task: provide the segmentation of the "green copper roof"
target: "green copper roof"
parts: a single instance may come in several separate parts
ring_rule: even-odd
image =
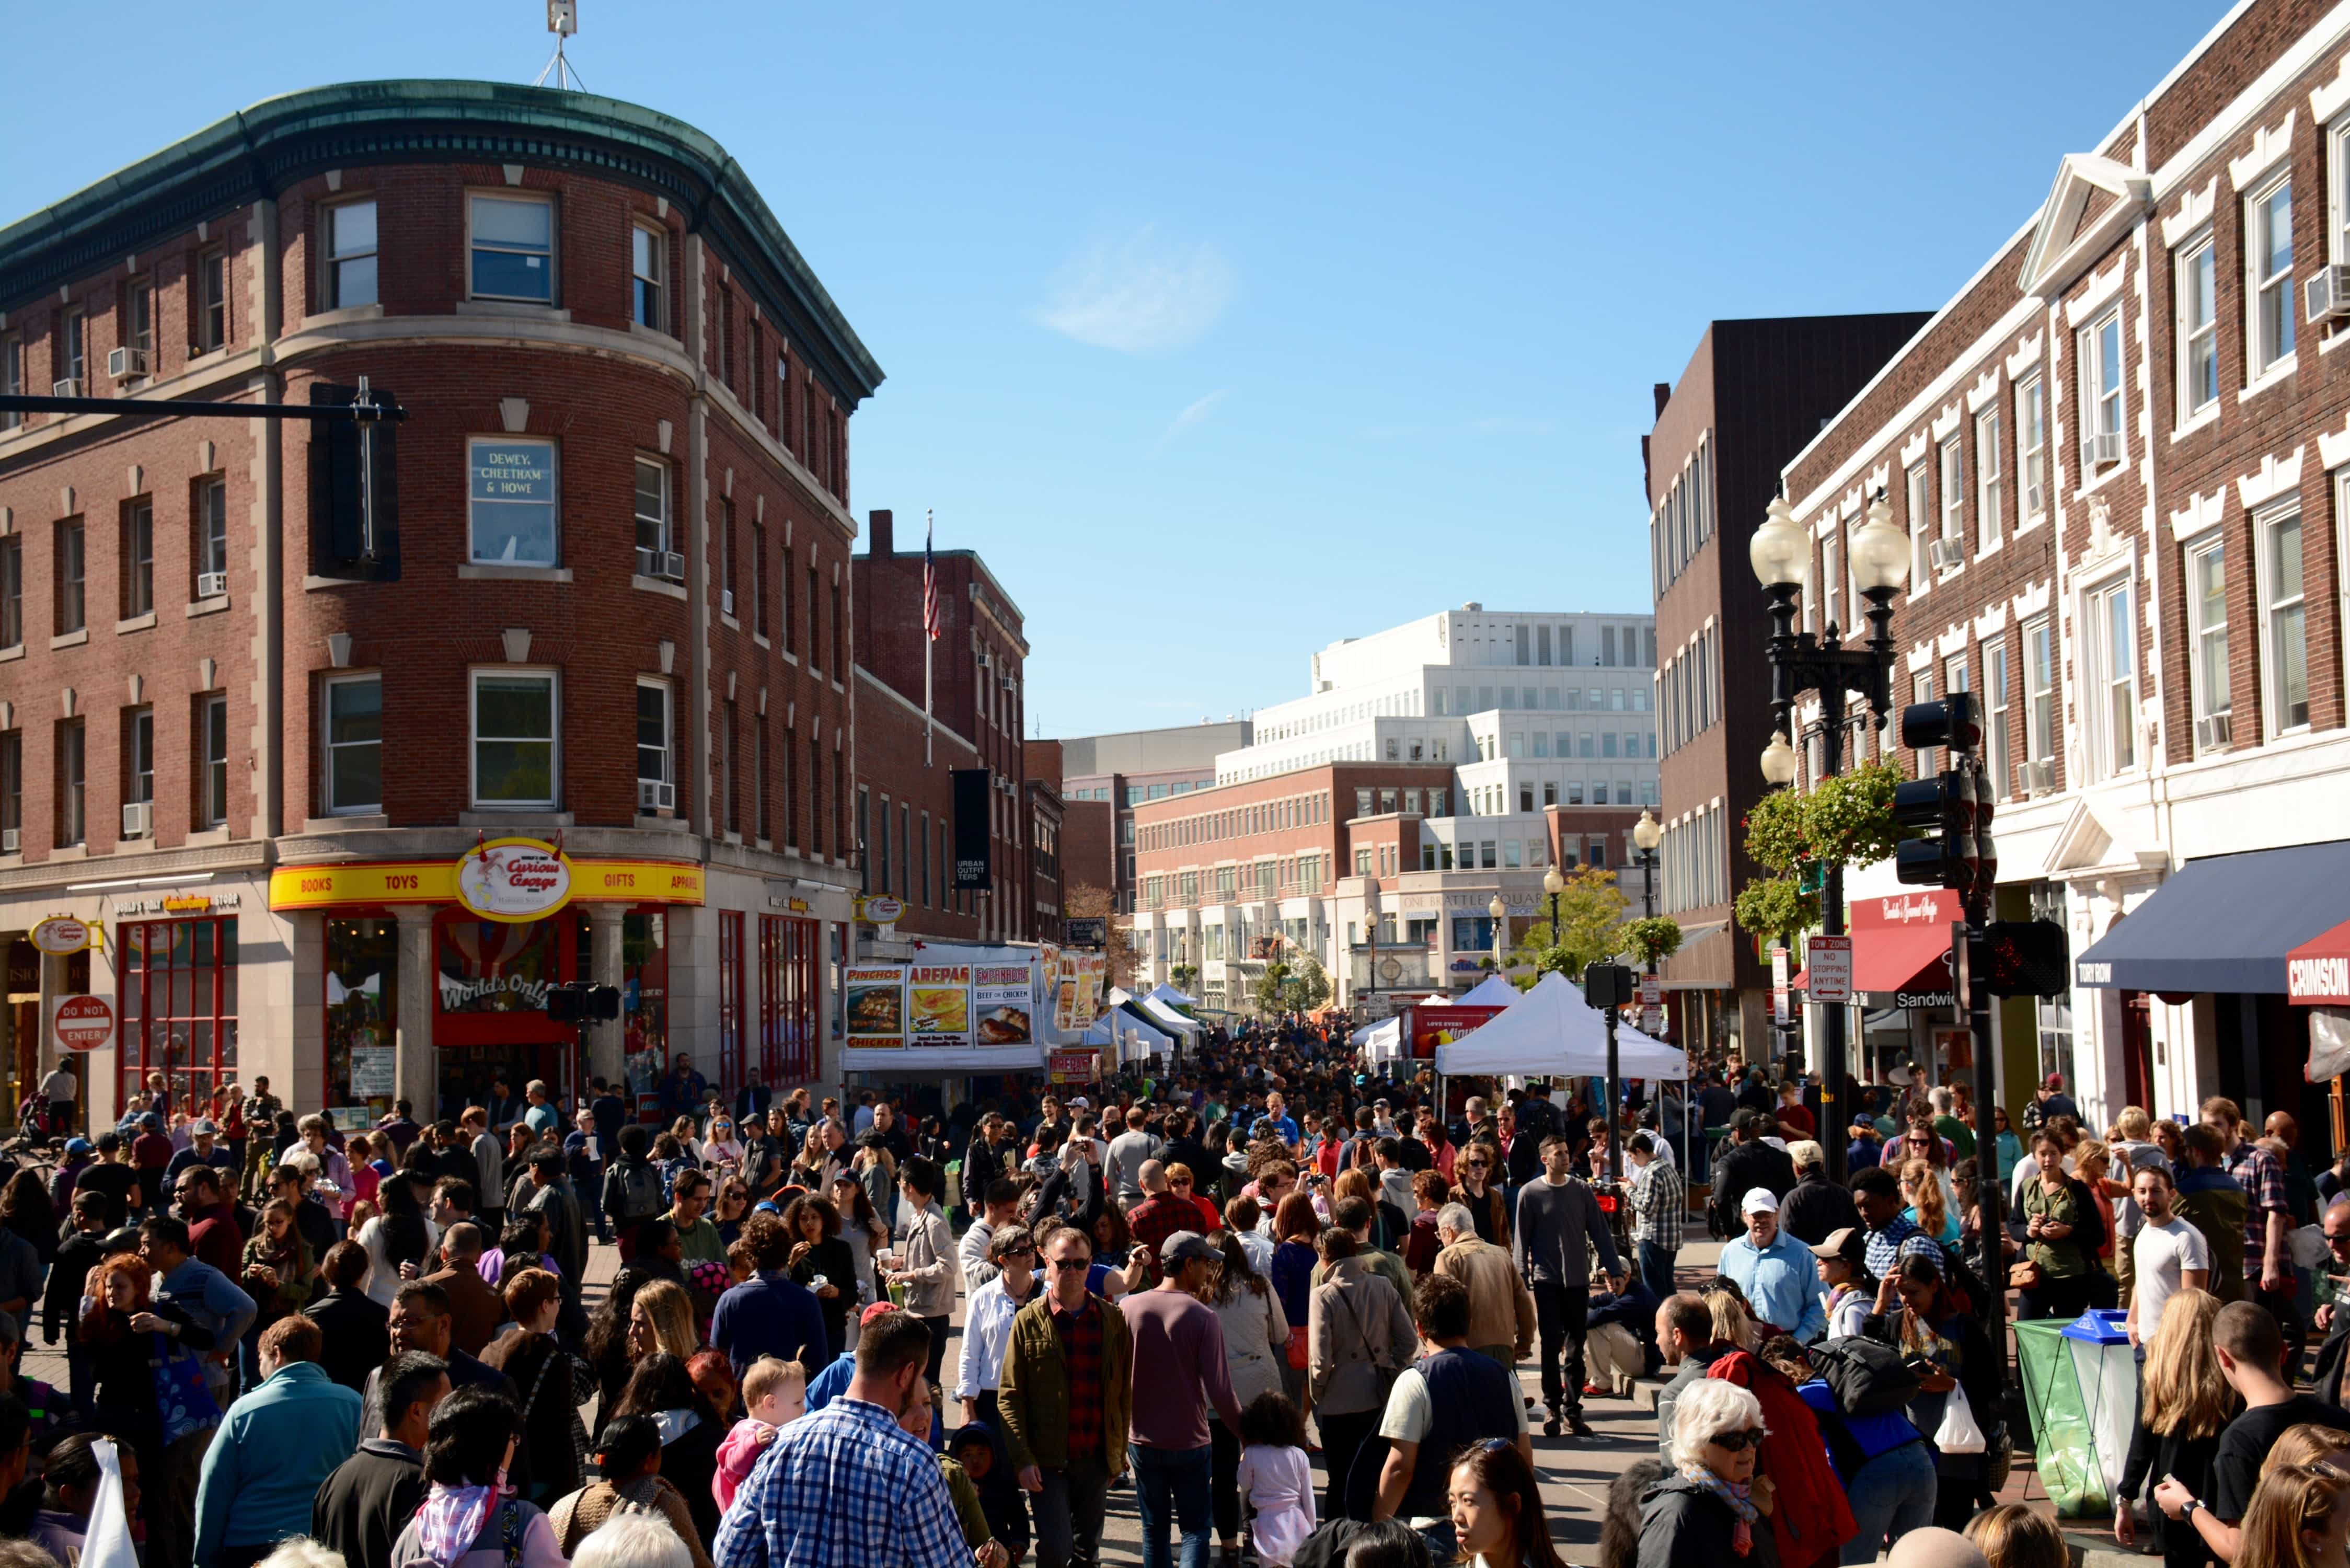
[[[512,163],[574,169],[652,191],[685,209],[691,227],[710,234],[770,314],[778,318],[844,398],[852,403],[872,394],[883,374],[741,167],[717,141],[690,125],[650,109],[585,93],[494,82],[413,80],[345,83],[265,99],[0,230],[0,307],[12,308],[196,224],[276,193],[320,170],[377,162],[459,161]]]

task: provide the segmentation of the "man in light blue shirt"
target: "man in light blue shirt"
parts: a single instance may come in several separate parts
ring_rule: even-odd
[[[1768,1188],[1757,1187],[1745,1193],[1741,1207],[1747,1230],[1723,1245],[1718,1269],[1742,1290],[1757,1321],[1808,1345],[1821,1337],[1826,1326],[1825,1310],[1811,1249],[1779,1226],[1779,1201]]]

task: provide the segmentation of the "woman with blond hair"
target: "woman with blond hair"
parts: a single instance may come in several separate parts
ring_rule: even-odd
[[[637,1292],[630,1304],[627,1342],[630,1359],[639,1360],[657,1351],[676,1356],[681,1363],[691,1358],[700,1343],[695,1328],[691,1302],[683,1288],[667,1280],[651,1280]]]
[[[1969,1521],[1963,1534],[1981,1551],[1992,1568],[2068,1568],[2071,1554],[2053,1519],[2022,1503],[2010,1502],[1989,1507]]]
[[[2350,1537],[2350,1478],[2328,1464],[2283,1467],[2263,1477],[2242,1521],[2241,1543],[2232,1568],[2344,1568],[2350,1563],[2350,1553],[2345,1553],[2345,1537]]]
[[[1709,1288],[1701,1294],[1711,1319],[1713,1341],[1751,1352],[1757,1348],[1760,1337],[1758,1327],[1746,1303],[1734,1289]]]
[[[1904,1215],[1939,1244],[1949,1245],[1960,1241],[1960,1224],[1949,1205],[1937,1167],[1926,1158],[1910,1158],[1901,1166],[1898,1177],[1900,1190],[1908,1205]]]
[[[2133,1504],[2151,1479],[2173,1474],[2198,1497],[2209,1495],[2220,1434],[2241,1405],[2220,1369],[2212,1326],[2220,1304],[2215,1294],[2189,1287],[2173,1293],[2166,1305],[2144,1367],[2139,1414],[2116,1499],[2113,1529],[2116,1542],[2127,1549],[2137,1544]],[[2173,1521],[2150,1506],[2148,1517],[2168,1568],[2198,1568],[2210,1554],[2190,1521]]]
[[[2350,1430],[2312,1423],[2305,1423],[2287,1428],[2262,1459],[2260,1472],[2262,1478],[2279,1468],[2329,1462],[2349,1473],[2350,1466],[2338,1458],[2350,1449]]]

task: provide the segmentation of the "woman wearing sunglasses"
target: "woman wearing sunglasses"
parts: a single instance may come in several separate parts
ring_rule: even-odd
[[[1489,1244],[1507,1248],[1512,1244],[1508,1209],[1501,1185],[1494,1178],[1500,1156],[1492,1144],[1474,1138],[1458,1153],[1454,1172],[1456,1179],[1449,1199],[1470,1209],[1478,1238]]]
[[[1657,1482],[1643,1498],[1639,1568],[1781,1568],[1771,1521],[1777,1501],[1771,1480],[1756,1476],[1761,1446],[1767,1436],[1762,1405],[1753,1393],[1729,1382],[1708,1378],[1690,1385],[1676,1400],[1670,1444],[1672,1472]]]

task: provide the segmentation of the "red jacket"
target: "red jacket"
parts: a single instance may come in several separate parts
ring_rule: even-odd
[[[1841,1484],[1827,1458],[1825,1443],[1809,1406],[1784,1376],[1746,1351],[1731,1351],[1715,1361],[1706,1376],[1745,1386],[1760,1399],[1768,1433],[1761,1445],[1757,1472],[1773,1480],[1776,1498],[1770,1519],[1779,1563],[1785,1568],[1804,1568],[1830,1560],[1859,1532]]]

